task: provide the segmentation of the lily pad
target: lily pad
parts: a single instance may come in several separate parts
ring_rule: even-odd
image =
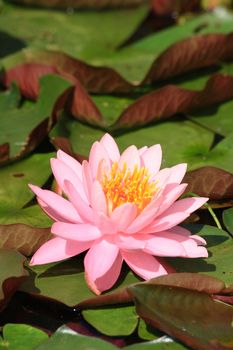
[[[182,345],[177,342],[166,336],[161,337],[161,338],[146,342],[131,345],[124,348],[126,350],[150,350],[182,350],[189,349],[183,345]]]
[[[220,12],[216,11],[211,13],[197,16],[192,18],[186,18],[178,25],[158,32],[140,40],[112,55],[103,55],[93,59],[89,62],[98,66],[105,65],[114,68],[126,78],[135,83],[142,81],[153,62],[158,56],[170,46],[175,43],[182,40],[195,35],[197,27],[202,29],[198,33],[198,35],[212,33],[230,33],[233,29],[232,20],[232,16],[231,12],[226,11],[224,17]]]
[[[76,348],[84,350],[114,350],[119,349],[111,344],[95,337],[90,337],[82,335],[65,326],[62,326],[46,341],[37,347],[36,350],[48,350],[46,349],[55,350],[64,350],[64,346],[68,350],[72,350]]]
[[[196,125],[189,121],[169,121],[145,127],[137,130],[119,133],[115,138],[122,152],[127,147],[134,144],[138,147],[149,146],[157,143],[161,144],[163,151],[163,167],[174,165],[181,162],[187,162],[190,169],[196,168],[203,164],[206,155],[213,141],[214,134],[203,128]],[[92,144],[103,136],[104,131],[99,129],[95,129],[89,126],[82,124],[77,121],[71,119],[67,116],[63,115],[56,126],[51,133],[51,137],[63,136],[70,139],[74,151],[87,157],[88,155]]]
[[[195,113],[196,114],[191,114],[187,117],[190,119],[214,132],[223,136],[227,136],[232,133],[233,133],[232,112],[233,108],[233,101],[231,100],[229,101],[224,103],[220,105],[214,106]]]
[[[31,326],[23,324],[8,324],[3,327],[3,338],[0,339],[0,349],[2,350],[6,349],[13,350],[32,350],[36,348],[39,344],[48,339],[48,335],[43,331]]]
[[[111,52],[120,45],[120,43],[128,38],[145,16],[148,10],[148,6],[142,6],[135,9],[109,10],[98,12],[91,11],[87,12],[74,12],[53,10],[52,13],[48,10],[44,9],[18,7],[5,4],[4,9],[4,16],[1,16],[0,30],[17,37],[24,41],[28,46],[36,48],[51,49],[55,51],[61,50],[77,57],[85,59],[96,57]]]
[[[195,291],[177,287],[161,286],[156,286],[148,284],[139,284],[128,288],[134,298],[136,305],[136,310],[141,317],[153,326],[180,340],[190,347],[197,349],[217,349],[215,348],[227,349],[231,346],[233,338],[232,329],[232,325],[233,307],[231,306],[214,300],[205,293]]]
[[[46,154],[35,154],[19,162],[5,166],[4,168],[1,168],[0,177],[1,186],[0,195],[0,208],[1,214],[0,216],[3,223],[7,221],[4,220],[4,215],[10,216],[12,221],[12,210],[20,209],[28,203],[34,196],[33,192],[27,187],[30,182],[39,186],[43,185],[47,180],[51,173],[50,165],[49,164],[49,159],[54,155],[51,153]]]
[[[233,208],[230,208],[223,211],[223,220],[224,224],[229,232],[232,234],[233,234]]]
[[[0,191],[0,248],[15,249],[26,255],[32,254],[43,243],[50,237],[50,230],[47,228],[51,225],[51,221],[36,204],[27,208],[23,208],[34,198],[33,192],[29,189],[28,184],[31,183],[41,186],[47,181],[51,173],[49,161],[53,154],[36,154],[19,162],[8,165],[1,169],[0,174],[0,180],[2,185]]]
[[[48,129],[48,119],[52,113],[54,105],[59,96],[70,84],[65,80],[56,76],[46,76],[41,79],[41,90],[39,99],[37,103],[26,101],[21,108],[12,108],[1,110],[0,133],[0,144],[9,144],[9,159],[16,159],[23,156],[34,149],[43,139],[47,135]],[[10,107],[12,103],[7,94],[5,92],[5,101],[3,102],[6,106],[6,101],[9,101]],[[6,162],[5,158],[2,162]],[[34,131],[35,135],[31,133]]]
[[[28,274],[27,271],[23,268],[23,264],[25,259],[21,254],[15,251],[11,250],[0,250],[0,264],[5,268],[1,268],[0,275],[0,286],[1,284],[0,292],[0,310],[4,307],[11,297],[18,288]]]
[[[134,306],[125,306],[121,307],[115,307],[101,308],[93,310],[85,310],[81,312],[85,320],[94,327],[100,332],[106,335],[111,336],[126,336],[132,334],[136,328],[138,323],[138,317],[135,311]]]
[[[83,260],[83,255],[82,255],[63,262],[54,264],[49,264],[39,267],[31,268],[34,273],[25,282],[21,287],[22,291],[35,295],[46,297],[63,303],[72,307],[79,304],[81,302],[94,296],[94,294],[89,290],[84,277]],[[127,270],[122,272],[118,283],[114,286],[113,290],[120,288],[139,281],[139,279],[132,273]]]

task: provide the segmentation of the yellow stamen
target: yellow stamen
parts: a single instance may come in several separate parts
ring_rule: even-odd
[[[144,167],[139,168],[135,166],[132,172],[127,167],[125,162],[120,170],[117,162],[114,162],[110,171],[108,175],[107,175],[105,170],[102,169],[102,174],[98,176],[102,185],[103,190],[106,196],[108,207],[109,214],[117,207],[123,204],[128,202],[136,204],[138,208],[139,214],[151,201],[158,189],[155,181],[150,181],[150,175],[148,169]]]

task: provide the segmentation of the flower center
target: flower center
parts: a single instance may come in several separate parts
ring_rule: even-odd
[[[125,162],[122,169],[119,169],[117,162],[114,162],[112,166],[111,170],[109,174],[103,173],[100,181],[107,200],[109,214],[117,207],[123,204],[128,202],[136,204],[138,208],[138,213],[140,213],[150,202],[154,196],[157,191],[156,182],[154,181],[150,181],[150,175],[148,169],[144,167],[138,168],[136,165],[132,173],[128,168]]]

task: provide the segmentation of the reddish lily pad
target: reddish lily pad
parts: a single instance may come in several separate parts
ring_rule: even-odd
[[[210,198],[210,200],[227,200],[232,199],[233,193],[233,174],[231,173],[215,167],[204,167],[188,172],[185,176],[183,182],[188,183],[187,192],[191,192],[202,196]]]
[[[157,286],[146,284],[139,284],[128,288],[135,300],[137,313],[145,320],[154,327],[159,329],[180,340],[189,346],[199,350],[209,349],[214,350],[219,348],[224,349],[229,349],[233,341],[232,326],[233,307],[213,300],[205,293],[195,291],[177,287]]]

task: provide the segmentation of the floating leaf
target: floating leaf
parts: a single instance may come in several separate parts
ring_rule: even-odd
[[[99,339],[95,337],[90,337],[82,335],[65,326],[62,326],[46,341],[37,347],[36,350],[48,350],[46,349],[55,350],[64,350],[64,345],[67,350],[72,350],[76,348],[84,350],[114,350],[118,349],[118,348],[103,340]]]
[[[50,7],[59,8],[70,8],[78,9],[82,8],[87,9],[92,9],[111,8],[128,7],[137,6],[146,3],[148,3],[148,0],[97,0],[99,1],[93,0],[48,0],[12,0],[13,2],[31,6],[42,7],[47,7],[52,8]]]
[[[135,300],[137,313],[144,319],[153,326],[182,341],[187,345],[196,349],[228,349],[233,340],[232,327],[233,307],[213,300],[205,293],[195,291],[177,287],[156,286],[148,284],[139,284],[128,288]]]
[[[28,183],[34,183],[40,186],[44,184],[47,180],[51,173],[51,170],[49,166],[49,160],[53,155],[53,153],[47,154],[35,154],[19,162],[14,163],[1,168],[0,177],[1,186],[0,197],[0,204],[1,202],[0,210],[2,211],[0,216],[2,220],[4,211],[4,207],[11,212],[11,217],[12,219],[13,209],[20,209],[31,200],[35,196],[32,192],[28,187]]]
[[[143,319],[139,319],[138,330],[138,335],[141,339],[146,340],[154,340],[154,339],[158,340],[158,338],[162,337],[163,333],[154,328],[148,324],[146,324],[146,323]]]
[[[31,326],[23,324],[8,324],[3,327],[2,333],[3,331],[3,337],[0,341],[0,350],[6,349],[13,350],[32,350],[48,338],[47,334],[41,330]]]
[[[4,77],[4,84],[8,89],[11,85],[13,81],[17,82],[18,85],[23,96],[33,100],[37,98],[39,94],[40,90],[39,84],[39,80],[42,76],[50,74],[55,74],[57,73],[55,68],[48,65],[44,65],[36,63],[34,64],[28,64],[17,67],[15,67],[9,71],[7,73]]]
[[[132,127],[140,125],[144,125],[150,122],[156,121],[170,117],[180,113],[185,114],[193,111],[202,109],[202,108],[226,101],[227,100],[233,98],[233,76],[227,76],[220,74],[215,74],[208,80],[204,89],[200,91],[196,91],[185,89],[172,85],[168,85],[143,96],[137,100],[125,110],[122,113],[119,117],[114,126],[117,128],[126,127]]]
[[[161,337],[161,338],[146,342],[135,344],[128,346],[123,349],[128,350],[151,350],[183,350],[188,349],[188,348],[182,345],[177,342],[166,336]]]
[[[233,191],[233,174],[218,168],[212,167],[206,167],[200,168],[186,173],[186,174],[183,180],[184,183],[188,183],[187,192],[192,192],[201,196],[207,197],[211,200],[227,200],[232,199]]]
[[[85,300],[93,297],[95,295],[89,290],[84,277],[83,254],[72,259],[54,264],[49,264],[37,267],[29,268],[35,273],[22,285],[21,290],[31,294],[49,298],[63,303],[69,306],[74,306],[79,307],[78,304]],[[122,272],[119,281],[119,285],[114,286],[114,289],[128,285],[139,281],[139,279],[127,270]]]
[[[163,162],[162,167],[172,166],[178,163],[187,162],[190,168],[196,168],[202,165],[205,161],[208,151],[212,144],[214,135],[207,130],[189,121],[169,121],[139,129],[120,133],[116,135],[115,139],[118,144],[121,151],[134,143],[139,148],[146,145],[150,146],[156,143],[160,143],[163,150]],[[84,125],[72,119],[65,115],[62,115],[57,124],[51,133],[51,138],[58,137],[68,137],[75,152],[84,156],[88,156],[92,144],[104,135],[104,131],[99,129]],[[227,160],[226,165],[231,166]],[[228,161],[232,155],[230,153]],[[173,152],[169,151],[173,148]]]
[[[34,195],[28,187],[28,183],[33,183],[41,186],[46,182],[51,173],[49,164],[49,160],[52,154],[37,154],[19,162],[6,166],[1,169],[0,176],[1,187],[0,194],[0,248],[6,248],[15,249],[26,255],[29,255],[39,248],[41,244],[48,240],[50,236],[49,230],[47,229],[51,224],[50,220],[37,205],[22,209],[25,205],[33,199]]]
[[[77,11],[70,13],[70,8],[66,11],[53,10],[52,13],[45,9],[17,7],[6,3],[4,5],[4,16],[1,16],[0,30],[14,37],[20,38],[24,42],[24,46],[29,46],[32,48],[46,49],[56,51],[60,50],[83,59],[98,57],[104,55],[108,56],[111,53],[124,41],[129,37],[148,12],[148,6],[141,6],[135,9],[119,9],[96,12],[92,11]],[[40,60],[36,62],[42,63]]]
[[[9,149],[8,160],[14,160],[24,156],[34,149],[44,138],[47,135],[49,127],[49,118],[52,114],[54,105],[59,96],[69,85],[69,83],[60,77],[52,76],[48,76],[41,79],[41,90],[40,97],[37,103],[33,103],[28,101],[24,104],[22,108],[1,110],[0,133],[0,144],[9,144]],[[6,162],[5,156],[2,162]]]
[[[229,208],[231,209],[224,210],[223,213],[223,220],[224,224],[229,232],[232,234],[233,234],[233,208]]]
[[[100,332],[106,335],[111,336],[126,336],[132,334],[136,328],[138,323],[138,317],[133,306],[124,306],[122,307],[117,307],[101,308],[93,310],[83,310],[82,314],[85,320],[94,327]]]
[[[5,225],[0,225],[0,249],[14,249],[20,252],[25,255],[31,255],[43,244],[50,238],[50,228],[42,228],[34,227],[20,223]]]
[[[233,129],[232,116],[231,116],[233,108],[233,101],[231,100],[229,101],[223,103],[223,104],[206,108],[195,113],[192,113],[187,117],[191,120],[205,127],[214,132],[223,136],[227,136],[232,133],[233,133]]]
[[[232,48],[233,36],[232,33],[227,35],[221,34],[208,34],[200,36],[194,36],[185,40],[176,43],[166,50],[160,57],[156,59],[145,78],[145,82],[148,83],[160,80],[164,80],[176,76],[204,67],[208,67],[225,60],[231,59],[233,54]]]
[[[16,55],[11,59],[14,61],[19,62],[17,65],[6,71],[2,82],[8,87],[11,81],[16,80],[20,86],[22,92],[26,96],[34,98],[38,95],[38,90],[37,86],[39,77],[47,73],[53,72],[65,77],[74,82],[78,80],[91,92],[97,92],[108,93],[127,92],[132,90],[132,85],[129,83],[115,71],[111,68],[105,67],[97,67],[86,64],[85,62],[70,56],[62,52],[45,51],[33,49],[25,49],[23,52]],[[30,90],[31,80],[28,75],[31,71],[34,81],[34,88]],[[27,88],[25,91],[25,85],[24,76],[26,77]],[[38,65],[37,62],[38,60],[42,63]],[[6,68],[7,66],[7,60],[6,62]]]
[[[21,254],[15,251],[11,250],[0,250],[0,265],[5,268],[1,268],[0,273],[0,282],[1,286],[0,291],[0,310],[4,307],[11,297],[18,288],[28,274],[26,270],[22,267],[25,259]]]

